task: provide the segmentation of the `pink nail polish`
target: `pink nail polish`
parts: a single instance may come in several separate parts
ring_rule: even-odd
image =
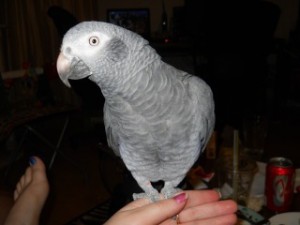
[[[176,195],[172,198],[178,203],[182,203],[185,202],[187,198],[187,194],[183,192],[181,193]]]

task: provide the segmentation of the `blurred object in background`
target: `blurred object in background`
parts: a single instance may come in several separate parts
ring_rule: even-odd
[[[256,114],[249,114],[251,115],[247,115],[243,118],[242,131],[242,140],[243,150],[248,156],[254,160],[258,160],[258,161],[262,160],[264,153],[266,140],[268,132],[268,122],[265,116]]]
[[[242,205],[247,206],[250,190],[254,176],[257,171],[257,166],[255,161],[250,159],[244,155],[239,155],[239,163],[238,167],[237,176],[236,175],[237,180],[234,180],[233,156],[234,154],[228,154],[228,155],[219,159],[217,172],[218,186],[222,195],[223,199],[232,198],[235,194],[237,197],[237,202]],[[234,189],[234,185],[235,181],[237,184],[237,190]]]

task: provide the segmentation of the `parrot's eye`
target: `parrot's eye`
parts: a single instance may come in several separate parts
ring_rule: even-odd
[[[91,46],[95,46],[99,44],[99,38],[95,36],[93,36],[89,38],[89,43]]]

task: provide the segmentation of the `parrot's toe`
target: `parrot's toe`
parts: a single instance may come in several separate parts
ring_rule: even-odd
[[[163,195],[164,199],[168,199],[171,198],[178,193],[182,191],[181,189],[177,188],[173,188],[171,189],[162,189],[161,194]]]
[[[135,200],[143,198],[148,199],[152,202],[156,202],[160,200],[161,200],[160,195],[157,193],[152,193],[148,194],[144,193],[134,193],[133,195],[133,199]]]

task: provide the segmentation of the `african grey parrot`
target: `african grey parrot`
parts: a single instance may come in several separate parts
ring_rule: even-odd
[[[213,131],[215,121],[213,95],[211,89],[204,81],[197,77],[189,74],[163,62],[160,57],[147,41],[137,34],[118,26],[103,22],[90,21],[80,23],[69,30],[64,36],[59,57],[57,61],[57,69],[61,80],[70,87],[68,79],[79,79],[87,77],[99,86],[105,99],[104,112],[104,120],[108,143],[116,155],[120,156],[140,186],[145,191],[144,195],[154,201],[160,199],[160,194],[167,198],[173,196],[177,191],[177,187],[205,147]],[[164,181],[164,186],[160,193],[150,183],[160,180]]]

